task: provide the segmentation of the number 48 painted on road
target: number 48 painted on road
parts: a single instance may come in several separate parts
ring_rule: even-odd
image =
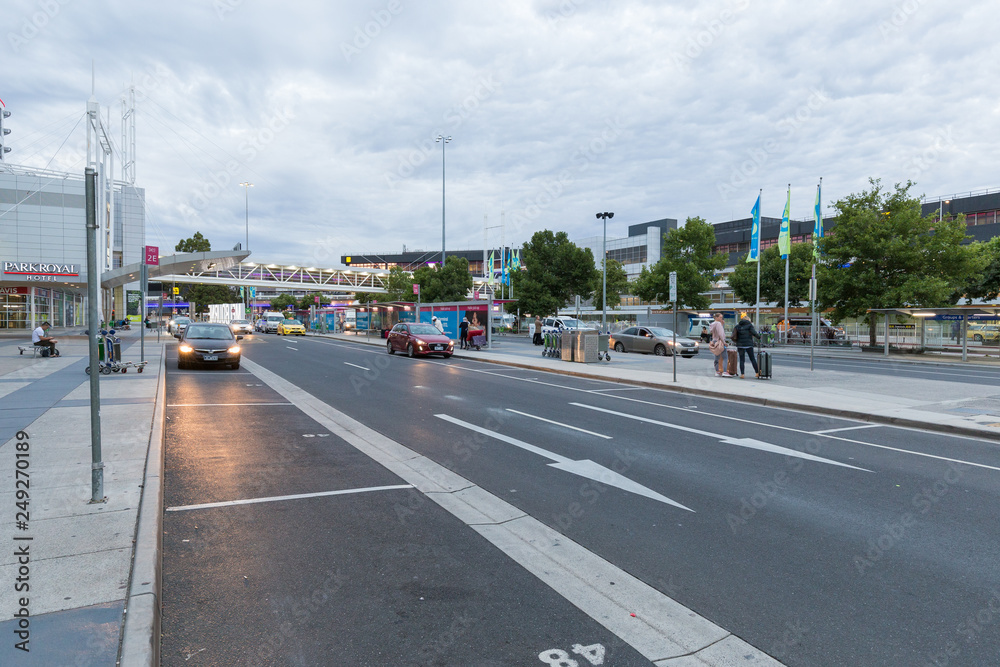
[[[579,662],[571,658],[567,652],[561,649],[550,649],[540,653],[538,657],[543,663],[557,667],[579,667]],[[600,644],[593,644],[588,646],[584,646],[579,644],[573,644],[572,649],[573,653],[585,658],[592,665],[604,665],[605,647]]]

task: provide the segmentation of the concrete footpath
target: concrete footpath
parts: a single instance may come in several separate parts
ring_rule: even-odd
[[[164,401],[164,349],[170,337],[146,336],[146,371],[101,376],[101,421],[105,503],[91,504],[90,417],[86,338],[55,332],[63,356],[44,360],[17,353],[27,337],[0,337],[0,499],[4,508],[0,526],[0,580],[0,665],[74,665],[142,667],[159,664],[159,597]],[[785,351],[776,355],[774,381],[714,377],[710,355],[678,360],[677,382],[673,382],[671,358],[612,354],[611,362],[580,364],[542,357],[538,347],[499,336],[493,350],[459,352],[457,356],[481,361],[837,415],[878,422],[1000,440],[1000,386],[982,382],[961,363],[942,362],[936,379],[923,380],[851,371],[850,356],[831,354],[844,360],[844,370],[814,371],[781,363]],[[139,361],[138,329],[121,333],[125,360]],[[340,334],[323,336],[332,342],[384,346],[380,338]],[[901,365],[908,362],[893,358],[881,363]]]

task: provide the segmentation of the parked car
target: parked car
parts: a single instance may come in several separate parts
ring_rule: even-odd
[[[305,335],[305,327],[300,321],[293,319],[284,319],[279,324],[277,330],[277,335]]]
[[[990,342],[995,343],[1000,342],[1000,326],[996,325],[976,324],[970,324],[967,329],[967,339],[979,342]]]
[[[234,334],[239,335],[249,335],[253,333],[253,325],[249,320],[241,319],[235,319],[230,322],[230,327]]]
[[[797,343],[810,344],[811,318],[807,317],[789,317],[787,324],[783,318],[777,323],[776,328],[780,339],[781,333],[788,329],[787,338],[789,343]],[[818,318],[817,345],[828,345],[851,346],[851,341],[847,338],[843,327],[834,325],[831,321],[824,318]]]
[[[597,329],[599,327],[593,326],[578,319],[570,317],[548,317],[543,319],[542,326],[542,333],[548,333],[569,330]],[[529,335],[534,336],[534,324],[529,324]]]
[[[172,319],[168,322],[168,333],[176,337],[178,337],[183,334],[184,330],[191,321],[190,317],[183,316],[179,316]]]
[[[178,348],[178,369],[186,369],[195,364],[218,364],[233,369],[239,369],[241,358],[241,350],[239,342],[244,337],[235,335],[226,323],[190,323],[180,338]]]
[[[398,323],[388,333],[386,347],[389,354],[393,354],[397,351],[406,352],[409,357],[439,354],[446,358],[450,358],[454,351],[454,342],[431,324],[423,323]]]
[[[628,328],[623,331],[610,335],[609,346],[619,353],[626,352],[650,353],[660,356],[676,353],[685,358],[691,358],[699,352],[699,342],[689,338],[677,336],[675,349],[674,344],[674,333],[670,330],[660,327],[652,327],[642,326]]]

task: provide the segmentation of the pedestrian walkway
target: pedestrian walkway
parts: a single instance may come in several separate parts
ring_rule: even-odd
[[[0,665],[114,665],[118,655],[126,608],[143,606],[140,598],[128,606],[129,595],[153,595],[155,582],[148,573],[155,560],[146,555],[146,567],[133,569],[134,544],[145,479],[149,479],[147,455],[161,451],[149,443],[161,438],[154,427],[157,401],[162,402],[161,377],[163,345],[156,343],[155,333],[145,341],[145,357],[149,362],[144,372],[115,373],[100,377],[103,490],[106,502],[91,503],[91,430],[88,343],[87,338],[56,331],[61,357],[44,358],[18,354],[17,345],[25,341],[5,336],[0,342],[0,456],[2,463],[0,495],[4,500],[0,580],[27,584],[21,591],[12,584],[0,587]],[[123,360],[140,361],[138,330],[123,335]],[[133,633],[141,648],[150,645],[154,603],[146,605],[146,630]],[[132,572],[143,572],[148,582],[130,581]]]

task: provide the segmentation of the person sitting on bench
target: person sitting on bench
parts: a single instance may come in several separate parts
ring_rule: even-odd
[[[59,356],[59,352],[55,347],[57,340],[46,335],[48,330],[51,326],[49,322],[45,321],[40,326],[33,330],[32,335],[32,342],[34,346],[48,349],[48,356]]]

